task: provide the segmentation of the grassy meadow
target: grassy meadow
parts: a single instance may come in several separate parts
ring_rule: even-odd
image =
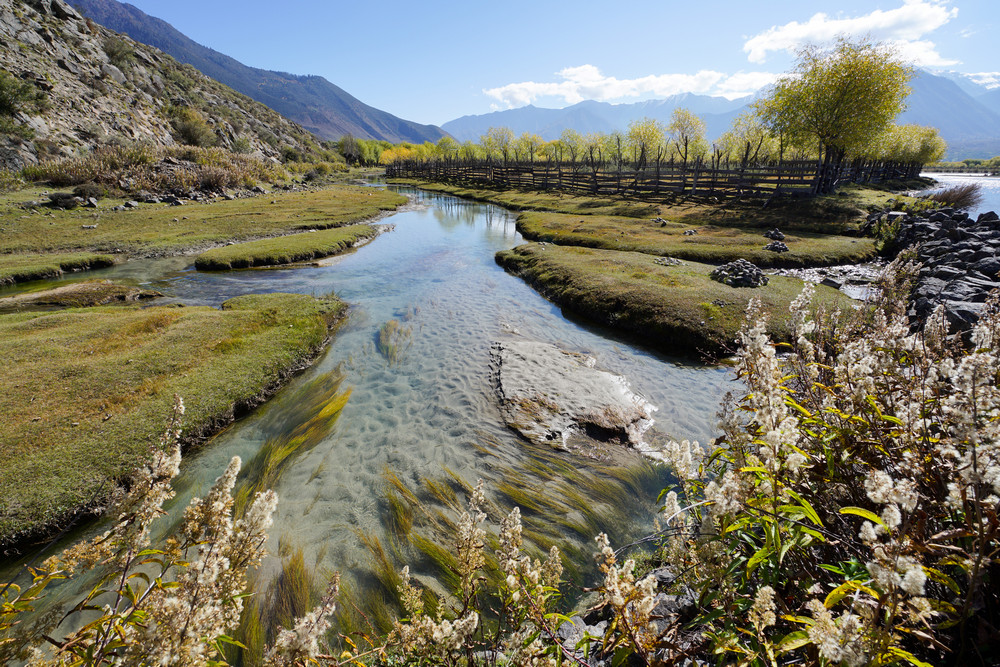
[[[52,274],[54,263],[74,261],[70,268],[83,268],[80,262],[83,255],[122,258],[171,255],[206,249],[223,243],[248,241],[310,229],[326,229],[358,223],[395,209],[406,201],[404,196],[372,188],[339,185],[313,190],[272,193],[251,198],[219,199],[176,206],[161,204],[140,204],[135,210],[111,211],[121,200],[102,200],[98,209],[81,208],[70,210],[51,209],[47,207],[23,208],[24,202],[44,200],[44,189],[33,188],[0,195],[0,281],[18,282]],[[62,258],[69,253],[73,260]]]
[[[781,253],[763,249],[771,241],[764,237],[761,228],[708,225],[694,227],[678,222],[659,222],[655,220],[597,215],[584,216],[545,212],[525,212],[517,218],[517,228],[526,239],[566,245],[639,252],[720,265],[742,257],[760,267],[799,267],[853,263],[871,260],[876,254],[874,239],[803,231],[788,231],[784,240],[790,251]],[[689,230],[696,231],[694,235],[684,235]]]
[[[0,394],[0,527],[0,544],[18,541],[57,526],[82,507],[95,506],[144,459],[161,434],[175,394],[184,398],[187,409],[182,427],[189,443],[231,421],[237,413],[261,402],[295,369],[304,366],[318,353],[347,306],[334,297],[318,299],[302,294],[245,295],[225,302],[221,310],[204,307],[152,307],[118,306],[0,314],[0,383],[6,390]]]

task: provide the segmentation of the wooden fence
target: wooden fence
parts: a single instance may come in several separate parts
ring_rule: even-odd
[[[824,183],[858,182],[867,183],[910,177],[919,173],[920,165],[860,161],[842,164],[832,172],[824,172],[816,161],[791,160],[767,163],[733,163],[714,160],[652,164],[637,168],[633,165],[592,165],[582,162],[504,162],[493,160],[471,160],[454,158],[423,161],[397,161],[386,166],[386,176],[530,190],[548,190],[660,200],[680,195],[734,198],[772,197],[776,195],[810,195],[819,191]]]

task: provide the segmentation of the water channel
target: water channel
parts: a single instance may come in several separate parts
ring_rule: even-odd
[[[592,326],[573,321],[519,279],[507,274],[494,263],[494,252],[521,244],[512,214],[498,207],[415,190],[403,190],[411,204],[380,222],[394,228],[355,252],[306,267],[214,273],[195,272],[190,257],[136,261],[84,276],[124,280],[162,291],[168,301],[215,306],[239,294],[282,291],[320,295],[335,292],[351,305],[349,318],[325,354],[259,410],[233,425],[184,459],[175,509],[206,490],[235,454],[249,461],[267,440],[292,431],[311,418],[303,392],[329,376],[351,395],[333,431],[296,457],[276,486],[280,498],[269,551],[303,549],[305,562],[319,574],[336,570],[351,574],[356,587],[375,586],[371,536],[390,546],[394,541],[385,526],[394,479],[430,501],[446,497],[439,489],[448,485],[462,497],[462,485],[481,479],[500,507],[508,510],[521,493],[559,516],[534,516],[534,532],[544,542],[556,535],[570,542],[572,557],[588,561],[596,529],[606,530],[620,540],[632,539],[650,528],[657,491],[670,480],[665,471],[639,456],[614,461],[534,447],[521,439],[502,423],[489,373],[491,342],[511,338],[541,341],[595,357],[597,366],[626,376],[633,390],[657,407],[654,428],[662,434],[705,442],[715,434],[716,411],[725,392],[733,388],[731,368],[698,364],[654,353]],[[394,318],[410,331],[410,342],[394,363],[377,352],[375,344],[380,326]],[[396,560],[428,560],[426,552],[395,549]],[[413,568],[434,586],[432,562]],[[438,509],[454,516],[444,499]]]

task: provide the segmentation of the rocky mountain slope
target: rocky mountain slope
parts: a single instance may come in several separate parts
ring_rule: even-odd
[[[386,140],[395,143],[403,141],[418,143],[429,141],[435,142],[445,134],[439,127],[409,121],[365,104],[342,89],[320,76],[303,76],[249,67],[230,57],[195,42],[163,20],[149,16],[134,6],[112,0],[71,0],[78,10],[98,23],[172,55],[181,62],[190,64],[205,74],[274,109],[325,139],[337,139],[347,133],[357,138]]]
[[[12,118],[13,131],[0,134],[0,168],[16,168],[48,159],[74,156],[101,143],[134,141],[166,146],[175,144],[218,145],[240,153],[249,153],[276,159],[291,152],[307,152],[317,149],[316,137],[269,108],[184,65],[155,48],[140,44],[88,20],[62,0],[0,0],[0,76],[9,75],[3,80],[25,82],[44,103],[15,111]]]

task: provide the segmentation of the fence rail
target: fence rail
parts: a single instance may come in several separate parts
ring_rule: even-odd
[[[769,163],[735,163],[714,160],[650,164],[641,166],[588,164],[584,162],[511,162],[454,158],[423,161],[400,160],[387,165],[386,177],[413,178],[428,180],[536,190],[549,190],[661,200],[680,195],[713,196],[721,198],[755,198],[779,195],[808,195],[821,191],[824,183],[858,182],[873,183],[916,176],[922,165],[860,161],[845,163],[832,170],[814,161],[789,160]]]

